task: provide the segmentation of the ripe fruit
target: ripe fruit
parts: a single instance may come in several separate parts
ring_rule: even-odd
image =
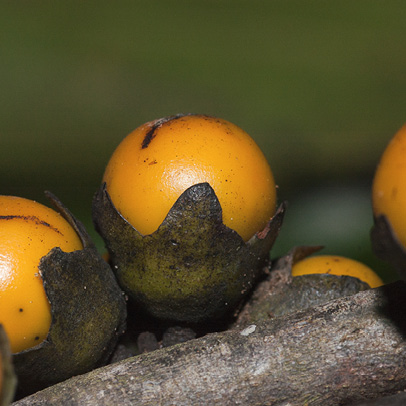
[[[149,122],[137,128],[122,141],[113,154],[107,166],[103,180],[114,205],[121,214],[136,230],[145,235],[153,233],[160,225],[179,196],[189,187],[199,183],[208,182],[215,192],[221,204],[224,224],[238,232],[245,241],[249,240],[257,231],[261,231],[275,212],[276,202],[276,190],[273,175],[266,158],[250,136],[240,128],[225,120],[202,115],[177,115]]]
[[[384,152],[377,168],[373,183],[372,192],[372,202],[374,216],[385,215],[389,221],[397,237],[403,246],[406,247],[406,125],[404,125],[395,135],[389,143]]]
[[[60,247],[63,251],[68,252],[83,249],[82,243],[76,232],[62,216],[53,210],[36,202],[24,198],[9,196],[0,196],[0,322],[4,327],[7,333],[13,354],[32,347],[42,342],[47,336],[51,321],[50,304],[45,293],[42,279],[38,268],[41,258],[48,254],[54,247]]]
[[[292,266],[292,276],[297,276],[311,274],[321,274],[344,275],[357,278],[366,283],[372,288],[373,288],[383,285],[383,282],[375,272],[365,265],[357,261],[345,257],[332,255],[321,255],[317,256],[311,256],[299,261]]]
[[[279,232],[285,210],[284,204],[276,211],[276,189],[272,173],[266,158],[250,136],[240,128],[225,120],[203,115],[189,114],[167,117],[146,123],[129,134],[115,150],[107,166],[101,186],[93,199],[92,212],[95,227],[104,240],[114,272],[121,287],[143,310],[157,318],[174,321],[198,323],[204,320],[218,318],[232,312],[234,308],[251,289],[268,262],[270,250]]]

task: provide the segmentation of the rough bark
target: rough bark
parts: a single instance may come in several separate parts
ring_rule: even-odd
[[[257,324],[268,320],[274,317],[282,316],[319,305],[341,297],[348,296],[370,288],[367,284],[356,278],[341,275],[321,274],[314,274],[292,277],[292,266],[298,261],[321,249],[321,247],[313,246],[300,246],[294,248],[285,256],[275,260],[267,277],[258,283],[249,298],[237,312],[232,327],[241,328],[249,324]]]
[[[378,399],[370,400],[361,403],[357,403],[357,404],[353,406],[402,406],[406,405],[406,392],[403,392],[393,395],[386,396]]]
[[[285,316],[273,318],[265,323],[208,335],[204,337],[135,357],[95,370],[87,374],[75,377],[16,402],[14,406],[37,405],[184,405],[345,405],[393,394],[406,388],[406,286],[402,281],[377,289],[364,291],[352,296],[337,299],[316,307]]]

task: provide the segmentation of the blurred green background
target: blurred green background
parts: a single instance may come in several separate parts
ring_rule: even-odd
[[[323,252],[345,255],[365,262],[380,272],[386,267],[371,255],[369,233],[372,223],[370,188],[376,164],[390,138],[405,123],[406,65],[406,3],[402,1],[276,1],[236,0],[150,1],[71,1],[67,2],[35,1],[1,2],[0,10],[0,193],[20,195],[46,203],[42,191],[51,189],[91,229],[91,199],[100,182],[106,164],[112,152],[125,135],[144,122],[164,116],[184,112],[205,113],[230,120],[250,133],[262,148],[269,160],[279,187],[279,199],[289,201],[287,216],[273,255],[281,255],[294,245],[321,244],[327,246]],[[102,244],[95,232],[90,230],[100,248]]]

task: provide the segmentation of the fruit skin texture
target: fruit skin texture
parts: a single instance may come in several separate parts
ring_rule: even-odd
[[[50,304],[45,293],[42,279],[38,268],[41,258],[48,254],[54,247],[59,247],[66,252],[70,252],[84,248],[76,232],[62,216],[53,210],[36,202],[23,198],[11,196],[0,196],[0,323],[4,326],[10,341],[12,352],[16,353],[40,344],[47,336],[51,321]]]
[[[340,256],[328,255],[321,255],[317,256],[308,257],[294,264],[292,268],[292,277],[311,274],[321,274],[342,275],[355,277],[368,284],[372,288],[378,287],[384,284],[383,282],[375,272],[365,265],[355,260]]]
[[[403,246],[406,247],[406,125],[404,125],[395,135],[391,140],[385,150],[378,165],[373,182],[372,193],[372,202],[374,216],[385,215],[389,221],[397,237]]]
[[[264,155],[251,137],[239,127],[225,120],[202,115],[178,115],[160,119],[146,123],[129,134],[120,144],[114,152],[107,166],[103,179],[107,186],[107,190],[116,208],[129,223],[143,235],[151,234],[158,228],[179,196],[189,187],[199,183],[208,182],[215,192],[221,204],[224,224],[237,232],[246,241],[263,228],[276,211],[276,188],[272,172]]]

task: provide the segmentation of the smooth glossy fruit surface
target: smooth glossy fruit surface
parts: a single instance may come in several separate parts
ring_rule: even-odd
[[[189,187],[199,183],[208,182],[215,192],[221,204],[224,225],[238,232],[245,241],[263,228],[275,212],[276,204],[276,190],[273,175],[265,156],[251,137],[239,127],[225,120],[202,115],[179,115],[160,119],[146,123],[132,132],[122,141],[113,154],[107,166],[103,180],[106,184],[107,190],[115,206],[121,214],[136,230],[145,235],[150,234],[158,228],[179,196]]]
[[[384,152],[377,168],[373,183],[372,192],[372,202],[374,216],[385,215],[389,221],[397,237],[403,246],[406,247],[406,125],[404,125],[395,135],[389,143]]]
[[[294,264],[292,268],[292,276],[297,276],[311,274],[323,274],[342,275],[355,277],[368,284],[372,288],[373,288],[383,285],[383,281],[381,279],[375,272],[365,265],[355,260],[340,256],[328,255],[321,255],[317,256],[308,257]]]
[[[48,254],[54,247],[59,247],[64,251],[69,252],[82,249],[82,243],[75,231],[63,217],[53,210],[36,202],[24,198],[9,196],[0,196],[0,322],[4,327],[7,333],[13,354],[19,352],[41,343],[47,336],[51,321],[50,304],[45,293],[42,279],[38,268],[41,258]]]

